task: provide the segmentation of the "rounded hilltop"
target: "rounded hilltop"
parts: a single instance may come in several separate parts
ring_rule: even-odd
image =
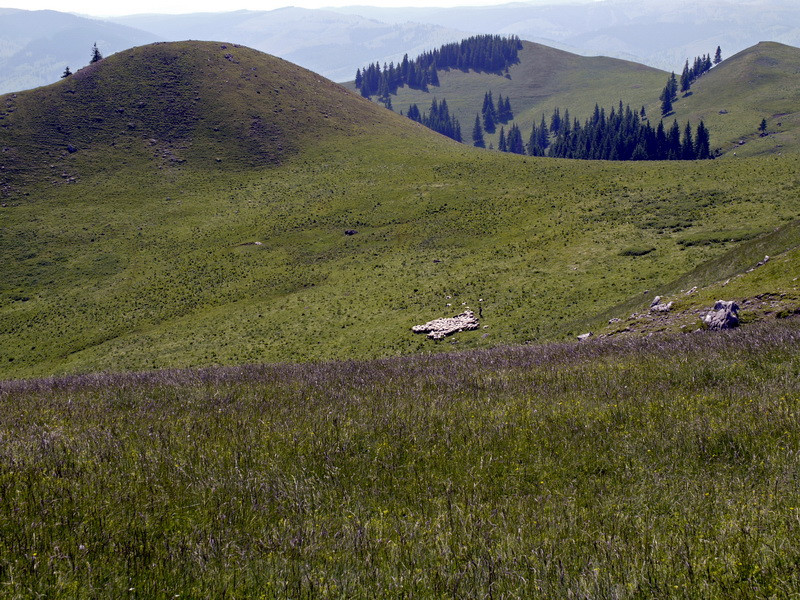
[[[244,168],[277,164],[285,157],[330,136],[350,137],[373,131],[409,130],[409,121],[363,99],[319,75],[271,55],[232,43],[188,41],[132,47],[88,66],[52,85],[0,97],[0,141],[6,150],[7,174],[16,172],[30,177],[35,170],[61,159],[88,158],[97,169],[115,168],[111,148],[128,152],[127,164],[150,157],[173,166],[188,163],[196,167]]]

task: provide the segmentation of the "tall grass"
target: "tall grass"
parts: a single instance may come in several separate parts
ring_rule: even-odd
[[[732,332],[507,348],[384,360],[91,375],[0,383],[0,590],[8,597],[423,598],[793,598],[800,587],[800,419],[800,326],[791,318]]]

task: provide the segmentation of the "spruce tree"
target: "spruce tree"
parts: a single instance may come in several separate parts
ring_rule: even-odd
[[[560,111],[558,107],[556,107],[551,118],[550,123],[550,131],[555,134],[559,133],[561,129],[561,120]]]
[[[532,128],[527,147],[528,154],[532,156],[540,156],[541,154],[538,144],[538,134],[535,123]]]
[[[497,120],[499,123],[506,124],[508,120],[505,115],[504,108],[504,100],[501,93],[500,95],[499,93],[497,103]]]
[[[761,134],[762,138],[765,134],[766,136],[767,126],[767,122],[765,118],[762,118],[762,120],[760,124],[758,129]]]
[[[97,46],[97,43],[95,42],[92,49],[92,54],[91,58],[90,63],[95,63],[100,61],[103,57],[99,50]]]
[[[715,56],[713,61],[715,66],[716,65],[723,61],[722,60],[721,49],[719,45],[716,50]]]
[[[70,66],[66,66],[64,71],[61,76],[62,80],[64,78],[66,78],[72,75],[72,73],[69,67]]]
[[[691,160],[695,159],[695,145],[693,139],[692,130],[689,122],[687,121],[685,128],[681,149],[681,154],[680,158],[684,160]]]
[[[672,100],[668,95],[664,95],[661,105],[662,116],[666,116],[670,114],[673,110]]]
[[[525,152],[524,145],[520,129],[516,124],[512,124],[507,139],[507,147],[510,152],[518,154],[524,154]]]
[[[680,133],[680,129],[676,119],[674,121],[667,134],[666,145],[666,154],[665,158],[668,160],[676,160],[680,159],[681,154]]]
[[[546,123],[544,114],[542,114],[541,120],[538,129],[539,138],[538,140],[538,144],[542,151],[544,154],[544,152],[550,144],[549,131]]]
[[[702,120],[701,120],[697,128],[697,132],[695,140],[695,150],[696,158],[702,160],[711,158],[710,147],[710,138],[709,133]]]
[[[498,121],[498,117],[491,91],[485,94],[482,111],[484,123],[484,130],[488,133],[494,133],[496,130],[496,125]]]
[[[473,145],[476,147],[485,148],[485,142],[483,134],[483,130],[481,126],[480,118],[478,114],[476,114],[475,122],[472,135],[473,141]]]
[[[508,151],[504,129],[502,126],[499,135],[498,150],[502,152],[506,152]]]
[[[680,80],[680,88],[681,92],[685,93],[690,89],[691,83],[691,77],[689,67],[689,62],[687,58]]]
[[[507,117],[508,120],[512,120],[514,117],[512,109],[510,102],[510,98],[508,95],[505,100],[504,112]]]

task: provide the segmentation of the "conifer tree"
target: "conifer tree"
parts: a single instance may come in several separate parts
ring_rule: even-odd
[[[499,135],[498,150],[502,152],[506,152],[508,151],[504,129],[502,126]]]
[[[507,95],[505,99],[504,112],[508,120],[512,120],[514,117],[512,109],[510,102],[510,97],[508,96]]]
[[[436,64],[435,63],[431,65],[428,71],[428,84],[438,87],[440,83],[438,76]]]
[[[687,121],[684,132],[681,148],[681,154],[680,158],[684,160],[693,160],[695,157],[695,146],[692,133],[692,130],[689,122]]]
[[[358,68],[356,73],[355,80],[355,88],[360,89],[363,83],[363,79],[360,68]]]
[[[485,148],[485,142],[483,134],[483,130],[481,126],[480,118],[478,114],[476,114],[475,122],[472,135],[473,143],[475,147]]]
[[[516,124],[512,124],[507,137],[507,147],[509,152],[520,154],[524,154],[525,150],[520,129]]]
[[[561,129],[561,120],[560,111],[558,107],[556,107],[551,118],[550,123],[550,131],[555,134],[559,133]]]
[[[767,122],[765,118],[762,118],[762,120],[760,124],[758,129],[762,136],[766,135],[767,127]]]
[[[66,66],[64,71],[61,76],[62,79],[66,78],[72,75],[72,73],[69,67],[70,66]]]
[[[691,76],[689,68],[689,62],[687,58],[680,80],[680,89],[682,93],[686,92],[690,89],[691,83]]]
[[[661,108],[662,116],[666,116],[670,114],[673,110],[672,100],[666,94],[662,99]]]
[[[496,108],[497,112],[497,122],[504,124],[508,122],[508,120],[505,116],[504,110],[504,100],[501,93],[498,96]]]
[[[100,61],[103,57],[99,50],[97,46],[97,43],[95,42],[92,49],[92,54],[91,58],[90,63],[95,63]]]
[[[540,149],[538,145],[538,134],[535,123],[532,128],[527,147],[528,154],[531,156],[540,156],[541,154]]]
[[[713,61],[715,66],[716,65],[723,61],[722,60],[721,48],[719,45],[716,50],[715,56]]]
[[[538,143],[543,152],[547,149],[550,144],[550,140],[549,131],[546,123],[544,114],[542,114],[540,124],[538,128],[538,132],[539,136]]]
[[[496,129],[496,123],[498,122],[498,118],[491,91],[485,94],[482,111],[484,123],[484,130],[488,133],[494,133]]]
[[[680,129],[676,119],[674,121],[667,134],[666,147],[666,154],[665,158],[669,160],[678,160],[681,154],[680,133]]]
[[[702,160],[711,158],[710,147],[710,138],[709,133],[702,120],[701,120],[697,128],[697,132],[695,140],[695,150],[696,158]]]

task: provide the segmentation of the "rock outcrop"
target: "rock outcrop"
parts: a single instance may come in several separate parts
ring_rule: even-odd
[[[718,300],[711,312],[707,313],[703,318],[703,322],[707,325],[709,329],[714,330],[729,329],[738,326],[739,322],[738,314],[739,306],[733,301],[728,301]]]
[[[659,303],[651,305],[650,312],[668,312],[672,309],[673,305],[673,301],[666,303]]]
[[[480,323],[471,310],[466,310],[465,312],[450,318],[435,319],[423,325],[418,325],[411,328],[414,333],[426,333],[429,338],[436,340],[442,339],[447,336],[461,331],[478,330]]]

